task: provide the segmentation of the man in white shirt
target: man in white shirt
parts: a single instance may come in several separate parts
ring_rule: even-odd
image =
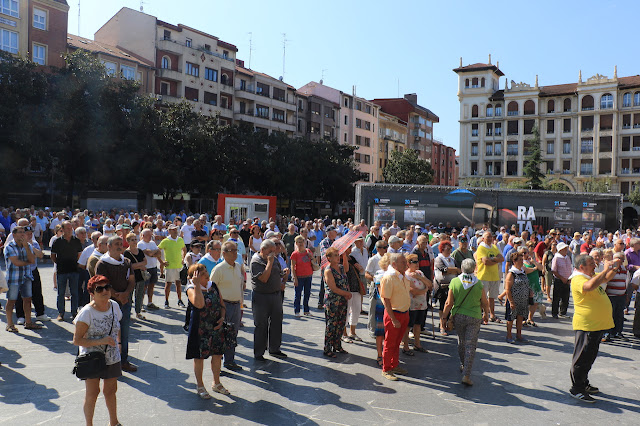
[[[380,259],[387,253],[388,245],[384,240],[380,240],[375,244],[377,253],[373,256],[369,258],[365,271],[365,276],[368,281],[372,283],[374,280],[375,274],[380,270],[379,263]]]
[[[396,220],[394,220],[391,227],[387,228],[390,230],[392,236],[395,236],[401,229],[398,225],[398,221]]]
[[[155,285],[158,281],[158,266],[162,251],[158,248],[157,244],[152,239],[152,230],[147,228],[141,231],[141,239],[137,245],[138,249],[143,251],[144,254],[147,261],[147,271],[150,275],[149,282],[147,283],[147,291],[148,303],[145,310],[158,310],[159,308],[152,302]]]
[[[182,227],[180,231],[180,235],[183,239],[188,248],[192,241],[192,233],[194,229],[195,231],[195,226],[193,225],[194,219],[192,216],[188,216],[190,217],[187,217],[186,222]]]

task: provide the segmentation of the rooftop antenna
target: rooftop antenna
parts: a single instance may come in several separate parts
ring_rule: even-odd
[[[140,2],[140,12],[144,12],[144,4],[145,4],[147,3],[142,0]]]
[[[322,74],[320,82],[321,86],[322,85],[324,81],[324,77],[325,73],[328,69],[322,69]]]
[[[249,36],[250,36],[249,45],[249,55],[248,68],[251,69],[251,58],[253,49],[252,44],[252,32],[248,32]]]
[[[80,18],[81,17],[80,10],[80,0],[78,0],[78,36],[80,36]]]
[[[397,97],[399,98],[400,91],[399,88],[399,78],[397,78]]]
[[[285,61],[286,49],[286,45],[287,41],[288,41],[286,37],[286,33],[282,33],[283,39],[283,69],[282,76],[284,80],[285,70]]]

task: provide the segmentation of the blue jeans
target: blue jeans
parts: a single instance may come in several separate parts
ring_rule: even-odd
[[[298,285],[295,289],[294,308],[295,315],[300,312],[300,302],[303,290],[304,291],[303,308],[305,313],[310,312],[308,303],[310,298],[312,279],[312,275],[307,277],[298,277]]]
[[[122,318],[120,322],[121,330],[121,363],[126,364],[128,361],[128,344],[130,327],[131,319],[131,307],[132,309],[131,297],[128,302],[124,305],[120,306],[122,313]]]
[[[71,295],[71,313],[75,316],[77,312],[79,303],[79,290],[78,286],[79,280],[79,276],[78,272],[71,272],[73,273],[57,274],[57,284],[58,288],[57,307],[59,315],[65,315],[65,294],[67,285],[68,283]]]

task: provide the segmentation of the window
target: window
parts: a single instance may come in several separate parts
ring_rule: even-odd
[[[185,98],[192,101],[197,102],[198,102],[199,98],[199,90],[195,88],[185,87]]]
[[[346,114],[344,117],[344,124],[347,125],[348,123],[348,117]]]
[[[563,108],[564,112],[569,112],[572,110],[571,103],[571,99],[569,98],[565,98],[563,104]]]
[[[488,156],[492,156],[493,154],[493,145],[491,144],[487,144],[485,148],[485,155]]]
[[[510,142],[508,143],[507,144],[507,155],[518,155],[518,142]]]
[[[256,83],[256,94],[267,97],[271,96],[270,95],[270,86],[263,83]]]
[[[473,161],[472,163],[471,161],[471,175],[478,175],[478,163],[477,161]]]
[[[355,109],[359,111],[363,110],[362,109],[362,103],[360,101],[356,101],[356,104]]]
[[[478,144],[472,144],[471,147],[471,156],[478,156]]]
[[[185,43],[186,47],[192,47],[192,39],[190,38],[186,38],[186,39]]]
[[[117,66],[115,63],[111,62],[105,62],[102,64],[104,64],[106,71],[107,75],[112,76],[112,77],[116,75],[117,70]]]
[[[476,123],[472,124],[471,135],[473,137],[477,137],[478,135],[478,125],[479,124]]]
[[[186,62],[186,74],[191,75],[197,77],[199,76],[199,65],[194,64],[189,62]]]
[[[502,116],[502,108],[501,104],[496,104],[495,109],[495,116],[498,117]]]
[[[347,133],[344,133],[344,142],[347,143]]]
[[[640,106],[640,92],[635,92],[633,96],[633,105],[636,106]]]
[[[607,114],[605,115],[601,115],[600,118],[600,130],[612,130],[613,128],[613,115],[611,114]]]
[[[600,108],[601,109],[612,109],[613,107],[613,97],[611,94],[607,93],[607,94],[602,95],[601,99]]]
[[[545,162],[546,168],[546,172],[549,174],[553,174],[554,172],[554,161],[547,161]]]
[[[362,120],[358,118],[356,118],[356,128],[362,128]]]
[[[631,105],[631,94],[629,93],[625,93],[623,96],[623,107],[630,107]]]
[[[171,64],[170,60],[167,56],[163,56],[161,62],[161,68],[164,69],[169,69],[171,68]]]
[[[205,79],[210,81],[217,82],[218,78],[218,71],[214,69],[209,68],[205,68],[205,76],[204,74]]]
[[[535,114],[535,103],[531,100],[527,100],[524,104],[524,115],[531,115]]]
[[[256,105],[256,116],[268,119],[269,117],[269,108],[265,106],[260,105]]]
[[[563,122],[563,133],[567,133],[571,132],[571,119],[564,119]]]
[[[547,103],[547,113],[554,113],[555,111],[555,104],[554,100],[549,100]]]
[[[632,149],[630,148],[631,142],[631,138],[628,136],[624,137],[622,137],[621,147],[622,151],[629,151]]]
[[[283,110],[275,109],[274,107],[273,112],[273,120],[276,121],[285,123],[285,113]]]
[[[593,173],[593,162],[592,162],[588,160],[587,161],[583,160],[580,165],[580,174],[583,175],[592,175]]]
[[[553,120],[547,120],[547,134],[553,134],[555,130],[554,129],[554,125],[555,121]]]
[[[356,135],[355,138],[355,144],[359,146],[362,144],[362,137],[358,135]]]
[[[518,121],[508,121],[508,125],[507,132],[508,135],[518,135],[519,131],[518,126]]]
[[[43,10],[35,8],[33,10],[33,27],[38,29],[45,30],[46,30],[46,24],[47,12]]]
[[[229,52],[227,50],[223,50],[223,58],[225,59],[229,59]]]
[[[481,79],[481,87],[485,87],[485,79],[483,76]]]
[[[601,136],[600,139],[599,152],[612,152],[612,137],[610,136]],[[602,161],[602,159],[599,160]]]
[[[486,136],[492,136],[493,132],[493,124],[491,123],[487,123],[486,126]]]
[[[0,49],[6,51],[10,53],[17,54],[18,52],[18,33],[4,29],[0,29]]]
[[[371,123],[368,121],[364,121],[364,126],[365,130],[371,130]]]
[[[517,102],[513,101],[508,104],[508,116],[517,116],[518,114],[518,106]]]
[[[367,137],[365,137],[364,140],[364,146],[366,147],[370,147],[371,145],[371,139]]]
[[[563,140],[563,154],[570,154],[571,152],[571,141],[569,140]]]
[[[494,130],[495,128],[494,132],[495,136],[501,136],[502,134],[502,123],[495,123]]]
[[[630,129],[631,127],[631,114],[624,114],[622,120],[622,129]]]
[[[309,102],[309,109],[311,113],[312,114],[320,116],[320,104],[313,102]]]
[[[204,94],[204,103],[207,104],[215,106],[217,105],[217,94],[211,93],[205,91]]]
[[[518,161],[507,161],[507,175],[510,176],[517,176],[518,174]]]
[[[121,65],[120,70],[122,78],[129,80],[134,80],[135,78],[135,69],[132,67]]]
[[[273,99],[275,99],[284,102],[286,99],[286,95],[284,90],[279,88],[274,87],[273,90]]]
[[[36,63],[41,65],[45,65],[46,63],[46,47],[42,45],[34,44],[33,47],[32,60]]]
[[[327,118],[334,119],[335,115],[335,112],[333,108],[329,106],[324,106],[324,116]]]
[[[349,102],[348,98],[345,97],[344,100],[344,106],[347,107],[349,106]]]
[[[582,116],[581,119],[581,130],[584,132],[593,131],[594,125],[594,117],[592,116]]]
[[[365,112],[369,114],[372,114],[372,109],[370,104],[366,104],[365,107]]]
[[[478,105],[473,105],[472,108],[472,116],[473,118],[478,117]]]
[[[493,108],[492,104],[488,104],[486,108],[486,117],[492,117],[493,115]]]
[[[369,164],[370,164],[371,160],[370,155],[364,155],[364,163]]]
[[[494,155],[499,156],[503,155],[502,154],[502,144],[500,143],[495,143],[494,146]]]
[[[18,0],[1,0],[0,4],[1,6],[0,12],[4,14],[18,18],[19,16],[19,5]]]
[[[469,88],[469,79],[467,79],[469,78],[465,79],[465,88]]]
[[[584,111],[594,110],[594,100],[592,96],[590,95],[585,95],[582,99],[581,103],[583,112]]]
[[[361,154],[356,152],[354,155],[355,161],[359,163],[360,163],[362,162],[361,155]]]
[[[591,138],[586,138],[581,140],[581,152],[582,154],[586,154],[593,153],[593,139]]]
[[[552,141],[548,141],[547,144],[547,148],[546,153],[549,154],[554,154],[554,142]]]
[[[562,174],[571,174],[571,161],[563,161],[562,172]]]
[[[168,30],[164,30],[163,35],[164,40],[171,40],[171,32]]]
[[[163,95],[169,95],[170,85],[169,83],[165,82],[161,82],[160,85],[160,94]]]
[[[476,77],[472,78],[472,86],[470,87],[474,88],[478,88],[479,87],[478,84],[478,79],[479,78]]]

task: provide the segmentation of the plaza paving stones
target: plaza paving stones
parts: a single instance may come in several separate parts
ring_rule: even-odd
[[[639,339],[601,345],[600,354],[590,375],[591,382],[601,390],[596,404],[588,405],[569,397],[569,369],[573,347],[571,319],[538,320],[539,328],[524,328],[529,343],[512,345],[505,342],[505,324],[492,324],[482,327],[472,378],[475,384],[471,389],[461,385],[455,336],[422,337],[429,354],[417,353],[412,357],[401,354],[401,363],[410,373],[394,383],[383,378],[375,361],[375,343],[365,330],[366,318],[361,316],[358,333],[365,341],[343,345],[349,353],[332,360],[322,356],[324,329],[323,313],[316,309],[319,276],[316,272],[311,303],[313,317],[294,318],[292,304],[293,288],[286,289],[283,349],[290,357],[282,361],[266,355],[267,362],[254,362],[252,347],[252,318],[250,309],[245,310],[238,342],[237,361],[245,370],[235,373],[223,370],[222,381],[232,396],[213,394],[211,400],[201,400],[196,396],[192,362],[185,359],[186,334],[182,329],[185,309],[178,308],[175,292],[170,296],[171,309],[145,313],[147,320],[133,322],[129,354],[140,369],[134,374],[125,373],[119,382],[118,399],[119,418],[124,425],[233,424],[308,425],[465,424],[636,424],[640,410]],[[70,374],[76,349],[71,343],[73,326],[69,321],[61,323],[54,320],[45,324],[46,329],[32,332],[19,325],[19,335],[0,331],[0,424],[29,424],[84,425],[83,411],[84,384]],[[52,289],[52,270],[50,264],[41,267],[48,315],[55,318],[55,293]],[[95,424],[105,424],[109,421],[102,395],[96,405]],[[210,387],[212,375],[205,361],[205,382]],[[162,301],[162,289],[158,285],[154,302]],[[631,322],[626,321],[625,330],[629,337]]]

